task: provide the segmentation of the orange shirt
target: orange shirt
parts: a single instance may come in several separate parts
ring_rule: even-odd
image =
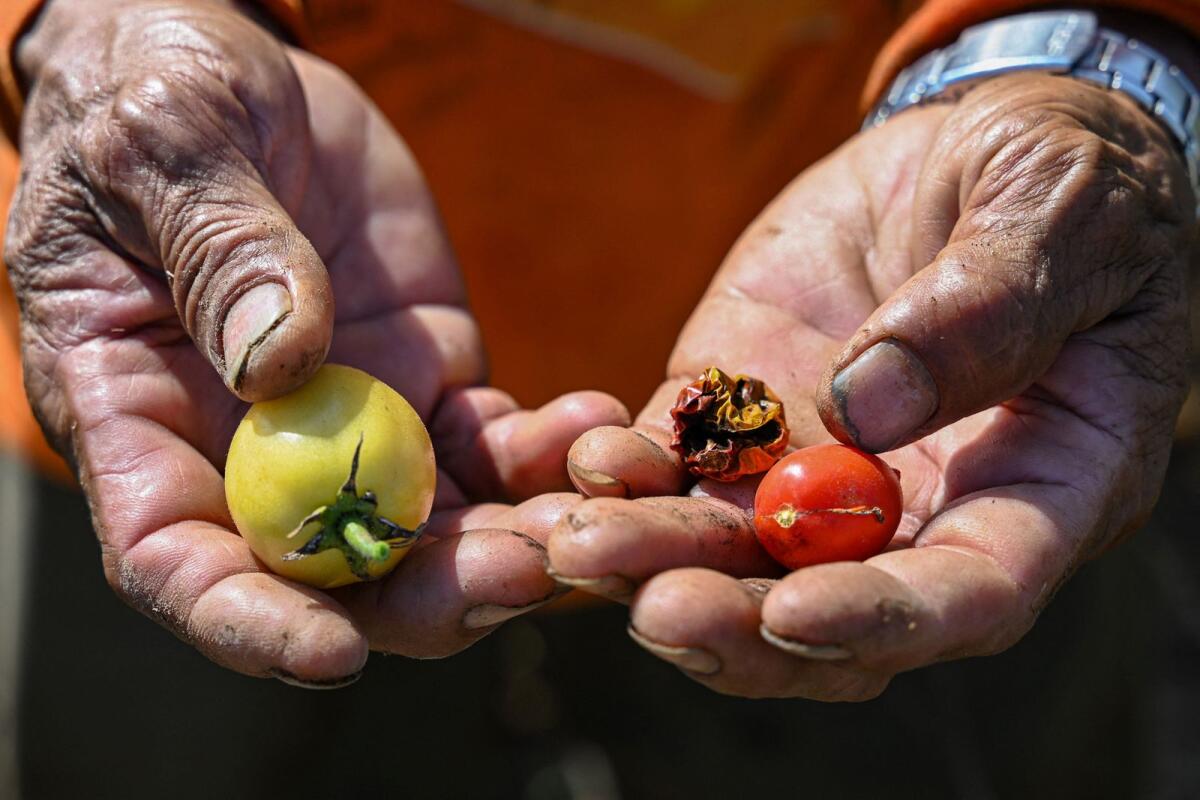
[[[857,130],[862,89],[875,93],[900,67],[975,21],[1039,4],[1036,0],[932,0],[923,4],[872,0],[563,0],[551,4],[530,0],[310,0],[302,4],[277,0],[264,4],[319,54],[346,69],[378,103],[417,155],[440,205],[492,357],[494,382],[527,404],[538,404],[566,390],[599,387],[637,409],[660,379],[675,336],[735,237],[788,180]],[[19,391],[15,304],[0,281],[0,446],[19,449],[54,468]],[[1161,13],[1200,32],[1200,3],[1186,0],[1145,0],[1120,3]],[[34,0],[4,0],[0,12],[0,48],[12,43],[39,3]],[[0,91],[7,99],[0,120],[12,127],[21,95],[8,60],[0,58]],[[0,213],[6,214],[17,159],[10,147],[0,146]]]

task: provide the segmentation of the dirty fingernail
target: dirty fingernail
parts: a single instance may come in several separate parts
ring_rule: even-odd
[[[612,575],[597,577],[584,577],[566,576],[559,573],[551,567],[547,567],[547,575],[561,585],[582,590],[589,593],[603,596],[618,601],[626,601],[632,598],[637,589],[637,584],[624,576],[618,575]]]
[[[523,614],[545,604],[550,598],[523,606],[514,607],[494,604],[481,604],[468,609],[462,620],[463,627],[469,630],[477,630],[494,626]]]
[[[573,484],[583,494],[589,497],[611,497],[626,498],[629,494],[628,485],[623,481],[599,471],[584,467],[568,459],[567,466],[568,472]]]
[[[894,340],[887,340],[872,346],[836,375],[832,383],[832,393],[840,421],[857,445],[866,451],[881,452],[890,449],[930,419],[938,407],[938,390],[928,370],[912,352]]]
[[[659,657],[685,670],[707,676],[716,675],[722,667],[720,659],[710,651],[700,648],[668,645],[657,642],[646,637],[631,625],[627,627],[627,634],[640,646]]]
[[[363,674],[361,670],[346,676],[323,680],[314,680],[302,679],[290,672],[280,669],[271,669],[270,675],[284,683],[296,687],[315,690],[325,690],[342,688],[357,682]]]
[[[747,590],[754,596],[760,598],[764,596],[771,591],[778,582],[777,580],[760,578],[747,578],[740,581],[742,587]]]
[[[760,628],[760,635],[767,642],[777,648],[794,655],[814,660],[827,661],[840,661],[849,659],[854,655],[851,651],[836,645],[816,645],[803,643],[780,635],[770,630],[764,623]]]
[[[291,297],[286,287],[278,283],[265,283],[251,289],[241,296],[226,315],[223,326],[223,349],[225,361],[225,382],[232,387],[237,387],[240,383],[252,352],[292,309]]]

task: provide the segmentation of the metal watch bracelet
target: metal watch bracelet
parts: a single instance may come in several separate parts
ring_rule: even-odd
[[[1127,94],[1168,129],[1181,148],[1200,210],[1200,92],[1180,69],[1151,47],[1115,31],[1100,28],[1095,14],[1085,11],[1048,11],[1017,15],[986,22],[965,30],[954,44],[927,54],[900,73],[866,121],[863,129],[879,126],[899,112],[945,93],[951,88],[984,78],[1020,71],[1040,71],[1067,75]]]

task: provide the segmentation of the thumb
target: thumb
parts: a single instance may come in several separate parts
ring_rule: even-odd
[[[175,306],[186,329],[232,392],[248,402],[280,395],[304,382],[322,364],[331,341],[333,320],[333,295],[326,269],[316,251],[260,183],[234,181],[218,193],[200,192],[178,216],[160,221],[170,243],[164,255],[164,267],[170,275]]]
[[[285,215],[265,214],[275,219],[241,219],[236,224],[239,242],[220,255],[225,265],[199,289],[185,295],[175,292],[176,304],[189,332],[221,375],[229,390],[248,402],[278,396],[305,382],[323,362],[332,337],[333,295],[325,269],[318,255]],[[175,274],[194,275],[206,271],[205,264],[185,260],[175,266]]]
[[[823,421],[836,438],[873,452],[895,449],[969,415],[1020,395],[1051,367],[1069,336],[1093,326],[1123,306],[1137,311],[1135,298],[1181,245],[1178,220],[1161,213],[1161,205],[1148,195],[1154,181],[1127,178],[1144,176],[1140,159],[1076,125],[1048,126],[1011,139],[972,178],[949,158],[924,173],[914,200],[914,219],[945,218],[946,208],[955,212],[939,253],[874,312],[827,369],[815,398]]]
[[[140,229],[128,248],[134,255],[161,266],[166,273],[178,315],[187,332],[233,393],[248,402],[277,396],[303,383],[322,364],[332,336],[333,295],[325,265],[266,183],[273,170],[262,157],[263,148],[246,131],[230,89],[219,83],[197,89],[167,75],[155,76],[125,89],[114,104],[116,124],[104,132],[104,186],[119,207],[118,214]],[[308,157],[307,136],[295,136],[290,155],[300,163]]]

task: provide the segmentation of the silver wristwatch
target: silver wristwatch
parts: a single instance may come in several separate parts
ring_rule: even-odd
[[[1181,70],[1144,43],[1099,26],[1096,15],[1085,11],[1053,11],[1022,14],[990,21],[965,30],[956,43],[923,56],[899,75],[864,124],[864,129],[881,125],[898,112],[932,98],[959,84],[1012,72],[1035,70],[1067,75],[1125,93],[1162,122],[1180,145],[1197,198],[1200,203],[1200,92]]]

